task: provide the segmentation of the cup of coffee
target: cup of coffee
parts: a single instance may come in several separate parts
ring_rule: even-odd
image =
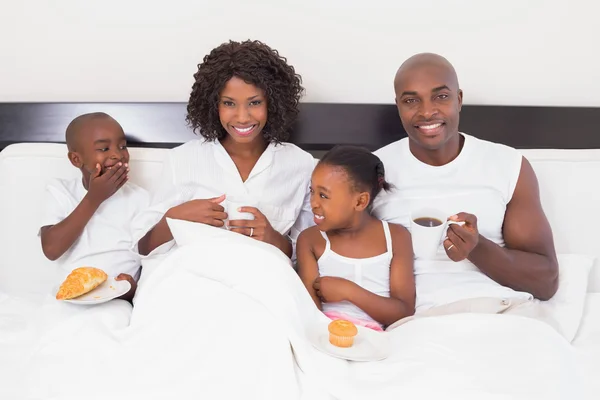
[[[247,199],[235,198],[231,198],[227,197],[225,203],[225,208],[228,215],[228,221],[241,220],[254,220],[255,218],[253,214],[246,212],[242,212],[238,211],[239,208],[244,207],[256,207],[256,202]]]
[[[414,255],[418,259],[431,259],[436,257],[441,242],[447,227],[447,216],[440,210],[429,208],[425,208],[411,212],[411,220],[410,224]]]

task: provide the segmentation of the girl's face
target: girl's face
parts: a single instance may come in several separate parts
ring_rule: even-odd
[[[250,143],[256,140],[263,140],[261,133],[267,121],[267,104],[266,97],[263,91],[255,86],[247,83],[243,79],[233,76],[226,84],[220,95],[218,108],[220,121],[223,127],[229,135],[227,140],[232,140],[238,143]]]
[[[366,192],[358,192],[356,191],[346,172],[343,168],[319,163],[313,172],[312,176],[310,194],[311,192],[311,205],[314,216],[314,222],[318,225],[320,230],[325,232],[335,230],[350,228],[358,213],[364,211],[369,202],[370,195]]]

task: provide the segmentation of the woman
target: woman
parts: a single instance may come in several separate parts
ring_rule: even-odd
[[[201,137],[170,151],[164,162],[164,169],[145,226],[154,226],[138,241],[141,255],[160,255],[145,259],[138,299],[132,317],[126,355],[136,363],[136,373],[143,377],[147,391],[154,393],[164,387],[162,381],[186,396],[229,398],[287,398],[298,389],[294,360],[286,334],[279,321],[256,299],[262,294],[278,299],[273,288],[258,287],[246,292],[243,286],[253,278],[265,274],[263,282],[272,281],[282,291],[296,283],[281,264],[269,261],[266,253],[254,253],[236,246],[235,239],[227,243],[229,247],[216,257],[209,251],[198,251],[191,260],[182,256],[190,247],[170,250],[174,239],[165,218],[185,220],[227,229],[274,246],[292,259],[295,239],[302,230],[314,224],[310,201],[309,182],[316,161],[310,154],[285,141],[297,117],[299,100],[303,90],[300,77],[276,51],[257,41],[225,43],[210,52],[198,67],[187,110],[187,121]],[[161,352],[161,362],[145,361],[149,343],[169,352]],[[165,260],[161,255],[168,251],[171,256]],[[245,254],[237,259],[231,255]],[[219,280],[213,276],[222,272]],[[290,304],[290,315],[295,305]]]
[[[285,142],[297,117],[299,100],[303,90],[300,77],[279,53],[258,41],[235,42],[231,41],[212,50],[198,67],[187,109],[187,122],[202,139],[193,140],[169,152],[165,160],[163,174],[153,199],[153,205],[140,226],[152,227],[139,242],[139,252],[144,255],[163,253],[171,247],[173,238],[165,218],[185,220],[229,229],[275,246],[291,258],[294,242],[299,233],[314,222],[308,196],[310,176],[314,166],[314,158],[308,153],[291,144]],[[253,219],[228,219],[228,215],[235,212],[234,207],[242,206],[241,212],[253,215]]]

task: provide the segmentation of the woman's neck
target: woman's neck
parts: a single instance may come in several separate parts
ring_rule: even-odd
[[[257,159],[262,155],[268,146],[267,142],[259,139],[249,143],[237,143],[227,137],[220,142],[223,147],[231,157],[238,157],[246,159],[252,158]]]

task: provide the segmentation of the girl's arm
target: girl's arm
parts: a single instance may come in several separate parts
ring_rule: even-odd
[[[375,320],[386,326],[415,313],[415,298],[416,294],[413,264],[413,251],[410,233],[402,226],[394,224],[389,224],[392,239],[393,253],[390,269],[390,297],[383,297],[368,291],[351,282],[348,288],[347,299],[368,314]]]
[[[319,277],[318,264],[314,253],[311,239],[316,235],[318,235],[318,231],[313,228],[309,228],[301,233],[298,237],[296,245],[296,253],[298,265],[298,273],[307,290],[320,311],[322,308],[321,302],[317,295],[313,285],[315,279]]]
[[[298,261],[297,252],[297,242],[299,235],[307,229],[315,225],[314,220],[314,216],[310,202],[310,187],[307,187],[302,207],[298,216],[296,220],[289,233],[289,237],[291,241],[292,247],[292,254],[291,259],[294,266],[296,267]]]

